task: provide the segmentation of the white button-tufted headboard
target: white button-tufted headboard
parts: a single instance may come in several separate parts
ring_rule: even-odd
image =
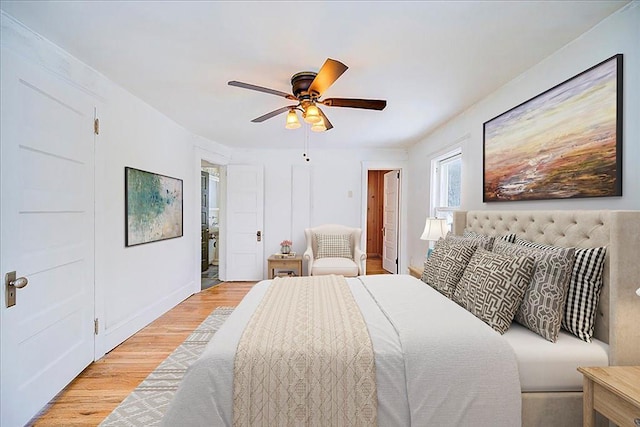
[[[605,210],[583,211],[573,211],[458,211],[454,213],[454,234],[461,234],[466,229],[485,234],[496,236],[513,233],[520,237],[531,241],[559,246],[584,248],[606,246],[607,253],[603,275],[604,283],[599,302],[594,336],[609,344],[609,357],[611,365],[640,365],[640,299],[634,298],[636,289],[640,284],[640,211],[609,211]]]

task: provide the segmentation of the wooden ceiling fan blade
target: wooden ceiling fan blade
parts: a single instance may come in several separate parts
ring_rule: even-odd
[[[262,122],[278,115],[283,113],[284,112],[297,107],[297,105],[291,105],[293,106],[288,106],[282,107],[257,118],[251,120],[251,122],[258,123]]]
[[[227,85],[243,88],[257,91],[287,98],[287,99],[296,100],[296,99],[293,95],[280,91],[251,84],[246,83],[237,81],[229,81]]]
[[[343,107],[365,109],[378,110],[382,110],[386,107],[387,101],[385,100],[359,99],[341,98],[329,98],[320,102],[324,105],[332,107]]]
[[[322,66],[310,86],[308,90],[313,96],[318,97],[328,89],[348,68],[346,65],[338,61],[328,58]]]
[[[327,117],[324,113],[319,107],[318,109],[319,113],[323,120],[326,128],[325,132],[333,128],[333,126]]]

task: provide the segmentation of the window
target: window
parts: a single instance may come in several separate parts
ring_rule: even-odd
[[[453,211],[460,209],[461,201],[461,172],[462,166],[461,157],[462,155],[460,147],[454,150],[432,160],[431,201],[432,210],[431,211],[432,215],[439,218],[446,218],[450,230],[453,220]]]

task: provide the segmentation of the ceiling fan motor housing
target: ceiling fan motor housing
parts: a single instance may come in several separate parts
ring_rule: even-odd
[[[312,96],[307,92],[311,84],[318,73],[312,72],[305,71],[307,72],[300,72],[293,75],[291,79],[292,89],[293,93],[296,98],[300,100],[304,98],[308,99]]]

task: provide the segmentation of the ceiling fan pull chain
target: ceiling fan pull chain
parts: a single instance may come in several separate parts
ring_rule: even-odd
[[[304,151],[303,158],[304,156],[307,162],[311,161],[310,160],[309,153],[309,128],[310,127],[306,126],[305,127],[304,134],[305,132],[304,141]]]

